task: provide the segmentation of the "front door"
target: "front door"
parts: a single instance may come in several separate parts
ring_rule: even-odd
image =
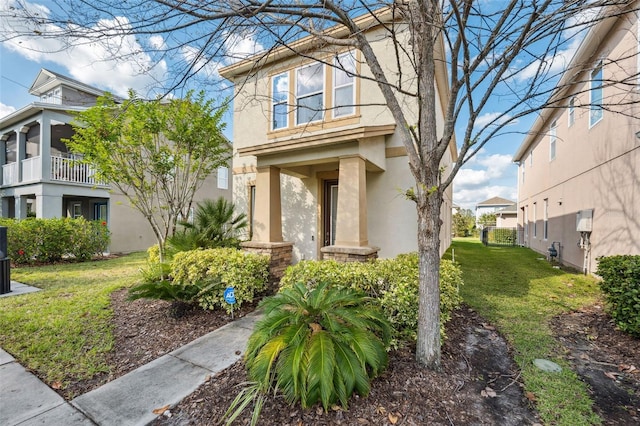
[[[96,220],[104,222],[108,222],[108,214],[107,203],[105,202],[94,203],[94,215],[93,219]]]
[[[323,213],[323,231],[324,235],[323,240],[323,246],[329,246],[335,244],[338,197],[338,179],[324,180]]]

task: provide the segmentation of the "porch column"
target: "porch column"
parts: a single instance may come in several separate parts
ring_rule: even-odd
[[[4,185],[3,178],[2,168],[6,163],[6,142],[10,136],[7,134],[4,135],[0,136],[0,185]],[[7,216],[2,216],[5,217]]]
[[[366,164],[364,158],[357,156],[340,157],[339,168],[338,203],[337,209],[335,245],[320,248],[324,259],[330,259],[342,262],[351,262],[356,261],[363,262],[376,258],[380,248],[369,246],[367,226],[366,171]]]
[[[22,167],[22,162],[26,157],[26,136],[29,129],[27,126],[22,126],[17,134],[17,146],[16,159],[18,174],[18,182],[22,182],[23,178]]]
[[[293,242],[283,242],[281,211],[280,169],[272,166],[257,167],[255,186],[255,208],[254,213],[253,236],[251,241],[241,243],[241,247],[246,251],[259,254],[264,254],[270,256],[269,269],[269,283],[273,292],[277,291],[277,285],[285,270],[292,262]]]
[[[257,167],[256,182],[256,200],[254,218],[254,228],[252,241],[269,242],[282,242],[281,198],[280,185],[280,169],[272,166]]]
[[[15,199],[15,218],[18,219],[22,219],[27,217],[27,197],[23,196],[16,195],[14,199]]]
[[[42,180],[46,182],[51,181],[51,121],[47,111],[43,111],[42,119],[40,121],[40,151],[42,171]]]
[[[358,156],[340,158],[339,169],[338,203],[337,208],[336,233],[335,246],[341,246],[362,247],[368,245],[367,224],[366,180],[366,167],[364,159]]]
[[[62,210],[63,201],[63,197],[58,195],[36,195],[36,217],[41,218],[51,218],[62,217],[66,216]]]

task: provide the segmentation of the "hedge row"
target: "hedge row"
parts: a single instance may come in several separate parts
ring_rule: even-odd
[[[402,341],[412,341],[416,340],[418,309],[418,255],[413,253],[400,255],[393,259],[380,259],[365,263],[340,263],[333,261],[302,261],[286,270],[280,284],[281,288],[291,287],[295,282],[302,282],[312,287],[322,282],[328,282],[341,287],[347,287],[363,291],[379,302],[394,330],[394,342]],[[451,261],[442,260],[440,267],[440,286],[441,334],[444,338],[444,326],[451,317],[451,313],[459,306],[462,300],[458,288],[463,284],[461,269]]]
[[[85,261],[91,259],[94,255],[101,254],[107,250],[110,242],[110,234],[106,222],[94,221],[88,221],[83,218],[74,219],[70,218],[56,218],[46,219],[28,218],[20,220],[4,218],[0,220],[0,226],[6,226],[8,239],[8,255],[14,264],[29,264],[37,262],[49,263],[58,261],[64,258],[72,258],[79,261]]]
[[[640,336],[640,255],[618,255],[598,258],[597,274],[602,278],[601,286],[607,302],[607,309],[620,329],[635,336]]]

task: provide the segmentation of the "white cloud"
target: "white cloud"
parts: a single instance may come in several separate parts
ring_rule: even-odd
[[[158,35],[154,35],[149,38],[149,43],[151,47],[158,50],[166,48],[166,44],[164,39],[162,36]]]
[[[87,33],[96,30],[105,35],[98,40],[84,39],[72,39],[68,44],[64,37],[53,37],[57,34],[63,34],[67,29],[50,24],[33,24],[23,16],[37,14],[46,18],[50,12],[46,7],[39,4],[13,0],[1,0],[0,12],[4,12],[0,21],[0,29],[6,40],[3,45],[28,59],[40,63],[53,62],[66,68],[70,76],[84,83],[109,90],[123,97],[130,87],[143,95],[165,77],[168,68],[164,61],[155,62],[143,49],[133,35],[120,35],[131,25],[126,17],[119,17],[109,20],[100,20],[93,28],[82,31],[76,27],[68,27],[74,30]],[[35,34],[23,37],[22,34]]]
[[[485,151],[481,151],[460,170],[454,180],[454,202],[464,208],[474,209],[477,203],[496,196],[515,200],[517,196],[516,182],[517,174],[517,167],[513,164],[511,154],[496,154],[486,155]]]
[[[0,118],[1,118],[12,113],[17,109],[12,106],[6,105],[0,102]]]
[[[503,115],[505,113],[497,112],[489,112],[491,113],[486,113],[478,117],[474,123],[474,127],[478,128],[482,128],[490,124],[493,126],[501,125],[507,122],[512,119],[511,115],[507,114]],[[507,125],[514,125],[518,123],[517,119],[513,120]],[[499,116],[504,115],[501,117]]]

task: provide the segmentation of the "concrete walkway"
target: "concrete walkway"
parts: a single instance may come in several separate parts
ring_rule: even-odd
[[[40,291],[40,288],[34,287],[20,283],[15,281],[11,281],[10,286],[10,292],[8,293],[0,294],[0,297],[6,297],[19,295],[33,292]]]
[[[226,325],[103,386],[76,398],[69,403],[19,364],[7,353],[0,348],[0,425],[6,426],[21,425],[116,425],[121,426],[146,425],[157,417],[153,410],[167,405],[174,406],[204,383],[207,378],[223,370],[241,358],[254,325],[260,316],[254,313]]]

